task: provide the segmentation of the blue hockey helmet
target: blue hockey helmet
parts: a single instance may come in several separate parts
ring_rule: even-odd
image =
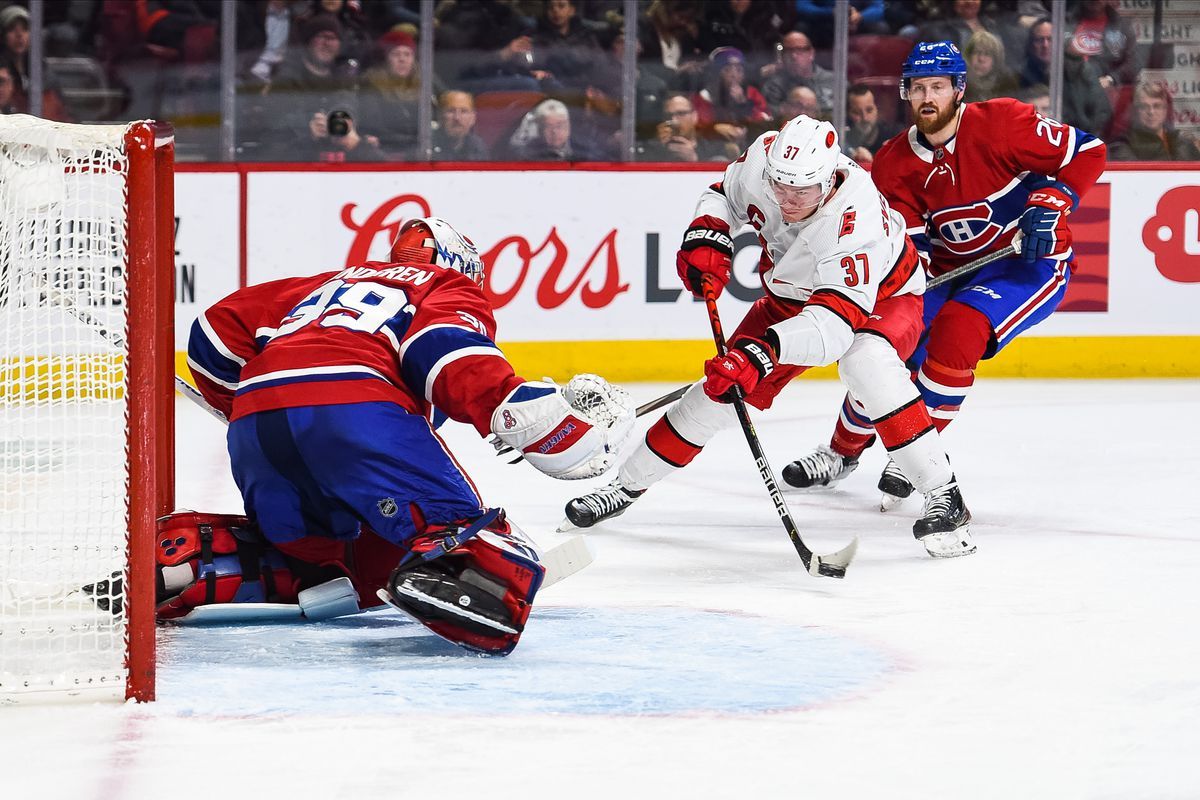
[[[914,78],[944,76],[952,79],[956,91],[964,91],[966,83],[967,65],[956,45],[949,41],[919,42],[913,49],[903,64],[900,85],[901,98],[907,100],[909,81]]]

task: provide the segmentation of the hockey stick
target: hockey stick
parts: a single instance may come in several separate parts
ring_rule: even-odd
[[[847,567],[855,556],[859,538],[854,538],[850,544],[833,554],[818,556],[804,543],[788,509],[748,414],[743,393],[740,386],[735,385],[733,389],[734,397],[733,404],[744,434],[761,476],[786,531],[808,572],[813,575],[837,578],[844,578]],[[706,276],[702,282],[704,297],[715,344],[719,355],[723,356],[728,353],[716,303],[716,290]]]
[[[78,321],[88,326],[118,350],[124,352],[127,347],[123,333],[109,329],[103,322],[77,306],[69,295],[56,291],[43,293],[43,298],[57,304]],[[197,389],[178,375],[173,375],[176,389],[189,400],[224,423],[228,422],[224,414],[210,405]]]
[[[1019,231],[1009,245],[1002,249],[965,264],[927,281],[926,290],[932,289],[963,276],[976,272],[983,267],[1002,259],[1016,255],[1020,250],[1021,235]]]
[[[635,417],[640,417],[672,403],[683,396],[692,384],[688,384],[678,388],[662,396],[643,404],[635,409]],[[512,452],[514,448],[506,445],[494,434],[489,441],[496,449],[496,456],[502,456]],[[518,455],[518,457],[506,463],[515,464],[523,461],[523,456]]]

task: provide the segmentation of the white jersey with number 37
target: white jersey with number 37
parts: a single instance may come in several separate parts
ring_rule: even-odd
[[[739,159],[728,165],[722,181],[703,192],[695,216],[710,215],[728,221],[732,231],[748,223],[757,231],[769,263],[762,277],[765,289],[772,295],[792,301],[815,302],[842,316],[853,329],[871,314],[877,301],[896,294],[921,294],[924,289],[924,272],[907,265],[905,223],[877,190],[869,174],[843,155],[838,159],[836,192],[814,215],[798,223],[786,223],[765,177],[766,152],[775,133],[762,134]]]

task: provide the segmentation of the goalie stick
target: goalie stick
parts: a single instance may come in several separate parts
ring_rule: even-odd
[[[692,385],[688,384],[678,388],[666,394],[635,408],[635,417],[640,417],[672,403],[681,398]],[[496,456],[503,456],[513,452],[513,448],[507,445],[497,436],[493,435],[488,441],[496,448]],[[523,456],[519,455],[507,463],[511,465],[524,461]]]
[[[813,575],[835,578],[844,578],[847,567],[855,556],[859,538],[854,538],[850,544],[835,553],[821,556],[815,555],[803,540],[786,504],[748,414],[743,393],[740,387],[735,384],[733,404],[746,439],[760,474],[786,531],[808,572]],[[707,275],[701,282],[716,350],[721,357],[727,354],[727,347],[716,303],[716,291]]]
[[[60,291],[43,291],[43,298],[57,304],[78,321],[90,327],[116,349],[122,351],[126,350],[126,342],[123,334],[108,328],[103,322],[77,306],[71,297]],[[176,389],[186,398],[222,422],[227,424],[228,421],[223,413],[210,405],[196,388],[178,375],[173,375]]]

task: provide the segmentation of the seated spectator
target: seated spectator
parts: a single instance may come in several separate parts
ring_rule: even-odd
[[[735,157],[757,134],[769,128],[773,120],[766,101],[758,90],[746,83],[744,56],[737,48],[727,47],[715,50],[710,56],[710,65],[705,85],[693,98],[701,130],[714,132],[716,138],[723,139],[731,145],[731,157]]]
[[[384,62],[367,70],[359,91],[360,118],[365,129],[375,132],[381,148],[390,159],[408,159],[414,156],[417,144],[420,92],[420,80],[416,57],[416,42],[411,35],[401,30],[389,32],[380,38],[379,45],[383,52]]]
[[[636,140],[652,139],[654,126],[658,123],[663,101],[668,94],[668,86],[658,72],[645,68],[640,58],[635,61],[635,116]],[[610,86],[623,87],[623,65],[625,42],[624,28],[619,28],[613,33],[612,38],[594,69],[596,79],[604,81]],[[635,43],[640,56],[640,41]],[[615,94],[620,97],[620,87]]]
[[[1109,151],[1110,159],[1124,161],[1141,160],[1148,161],[1189,161],[1200,160],[1200,151],[1195,140],[1175,130],[1170,120],[1171,105],[1169,92],[1163,83],[1141,83],[1134,89],[1133,106],[1133,120],[1129,131],[1120,139],[1110,144]]]
[[[30,85],[29,72],[30,31],[29,12],[23,7],[10,5],[0,10],[0,56],[6,63],[13,81],[12,92],[9,103],[21,113],[28,113],[30,109],[29,96]],[[44,72],[46,85],[43,90],[41,116],[47,119],[65,122],[73,121],[53,83],[53,75]]]
[[[1062,121],[1098,135],[1104,132],[1113,113],[1107,94],[1100,85],[1101,74],[1098,66],[1081,58],[1070,43],[1064,50]],[[1051,21],[1044,18],[1034,23],[1029,32],[1025,67],[1020,76],[1020,86],[1027,87],[1037,84],[1050,85],[1050,64],[1053,48],[1057,41]]]
[[[1015,97],[1019,87],[1019,81],[1015,73],[1005,65],[1005,50],[999,38],[985,30],[979,30],[970,37],[963,52],[968,68],[964,98],[966,102],[984,101],[998,97]]]
[[[848,89],[847,104],[847,118],[849,125],[843,140],[843,151],[851,158],[860,163],[869,163],[882,145],[902,131],[901,126],[891,121],[881,121],[873,92],[867,85],[857,84]]]
[[[549,99],[541,103],[531,112],[536,132],[533,138],[518,148],[518,160],[533,161],[581,161],[590,159],[590,154],[584,151],[572,138],[570,113],[566,105],[559,100]]]
[[[298,15],[297,23],[301,29],[311,20],[318,16],[328,15],[336,19],[340,25],[342,42],[339,58],[347,70],[356,74],[362,67],[371,50],[372,40],[359,3],[345,0],[310,0],[309,8]]]
[[[1019,90],[1017,95],[1018,99],[1033,106],[1038,113],[1045,117],[1050,117],[1051,107],[1050,93],[1048,87],[1042,84],[1036,84],[1029,87]]]
[[[165,48],[178,53],[187,64],[214,60],[218,53],[217,18],[208,16],[205,8],[196,0],[134,0],[135,11],[138,29],[147,44]]]
[[[575,111],[572,123],[576,143],[583,152],[587,153],[590,160],[603,161],[619,161],[622,146],[620,84],[611,84],[597,76],[592,76],[598,79],[586,81],[582,105]]]
[[[16,114],[21,112],[14,103],[16,84],[15,69],[5,61],[0,61],[0,115]]]
[[[645,145],[641,160],[671,162],[724,161],[727,157],[723,142],[703,138],[699,135],[697,114],[690,97],[683,93],[672,93],[663,104],[664,120],[657,127],[657,138]]]
[[[486,161],[489,157],[488,148],[481,138],[474,133],[476,118],[474,99],[469,92],[454,90],[443,92],[439,99],[438,115],[439,125],[433,132],[432,143],[434,160],[458,161]]]
[[[779,63],[764,69],[765,76],[760,85],[762,94],[777,115],[780,105],[786,98],[790,90],[796,86],[807,86],[816,93],[823,113],[830,113],[833,105],[833,73],[815,63],[815,50],[809,37],[803,32],[793,31],[784,35],[779,46]]]
[[[796,0],[795,5],[798,16],[796,28],[805,31],[816,46],[824,50],[832,48],[834,33],[834,14],[837,0]],[[885,0],[850,0],[848,14],[849,34],[890,34],[891,30],[885,20]]]
[[[578,18],[573,0],[546,0],[543,13],[539,18],[532,40],[536,60],[541,68],[555,77],[558,82],[568,89],[582,90],[600,55],[600,48],[596,37]]]
[[[709,52],[720,47],[736,47],[744,52],[753,70],[762,67],[773,55],[775,46],[784,30],[783,24],[792,20],[784,18],[782,3],[746,0],[725,0],[708,4],[700,27],[699,46],[702,52]]]
[[[691,90],[705,67],[704,56],[698,45],[700,5],[692,0],[652,0],[638,28],[641,57],[645,59],[644,67],[662,78],[669,87]]]
[[[941,0],[935,8],[936,16],[920,29],[920,39],[927,41],[950,41],[963,50],[973,34],[987,30],[999,39],[1008,53],[1012,53],[1015,59],[1023,47],[1022,32],[1019,28],[990,15],[981,14],[982,0]]]
[[[334,16],[317,15],[306,20],[302,28],[303,49],[290,55],[279,68],[272,82],[265,90],[258,123],[265,128],[260,134],[264,142],[264,157],[286,160],[379,160],[383,157],[374,138],[362,135],[358,128],[358,109],[356,85],[346,66],[338,65],[342,36],[342,27]],[[351,119],[343,134],[340,120],[331,129],[329,117],[334,111],[345,112]]]
[[[796,86],[790,90],[784,102],[780,104],[780,113],[775,119],[776,127],[780,127],[788,121],[802,114],[815,119],[824,119],[815,92],[806,86]]]
[[[1066,15],[1066,26],[1071,35],[1075,50],[1088,60],[1094,60],[1101,71],[1101,86],[1106,89],[1134,85],[1141,68],[1141,61],[1138,55],[1136,35],[1130,22],[1121,16],[1116,4],[1102,0],[1079,0],[1067,6]]]
[[[529,32],[519,32],[510,39],[505,35],[506,44],[484,57],[473,59],[460,73],[460,83],[477,94],[489,91],[532,91],[549,92],[561,90],[562,86],[552,73],[535,65],[533,40]]]

